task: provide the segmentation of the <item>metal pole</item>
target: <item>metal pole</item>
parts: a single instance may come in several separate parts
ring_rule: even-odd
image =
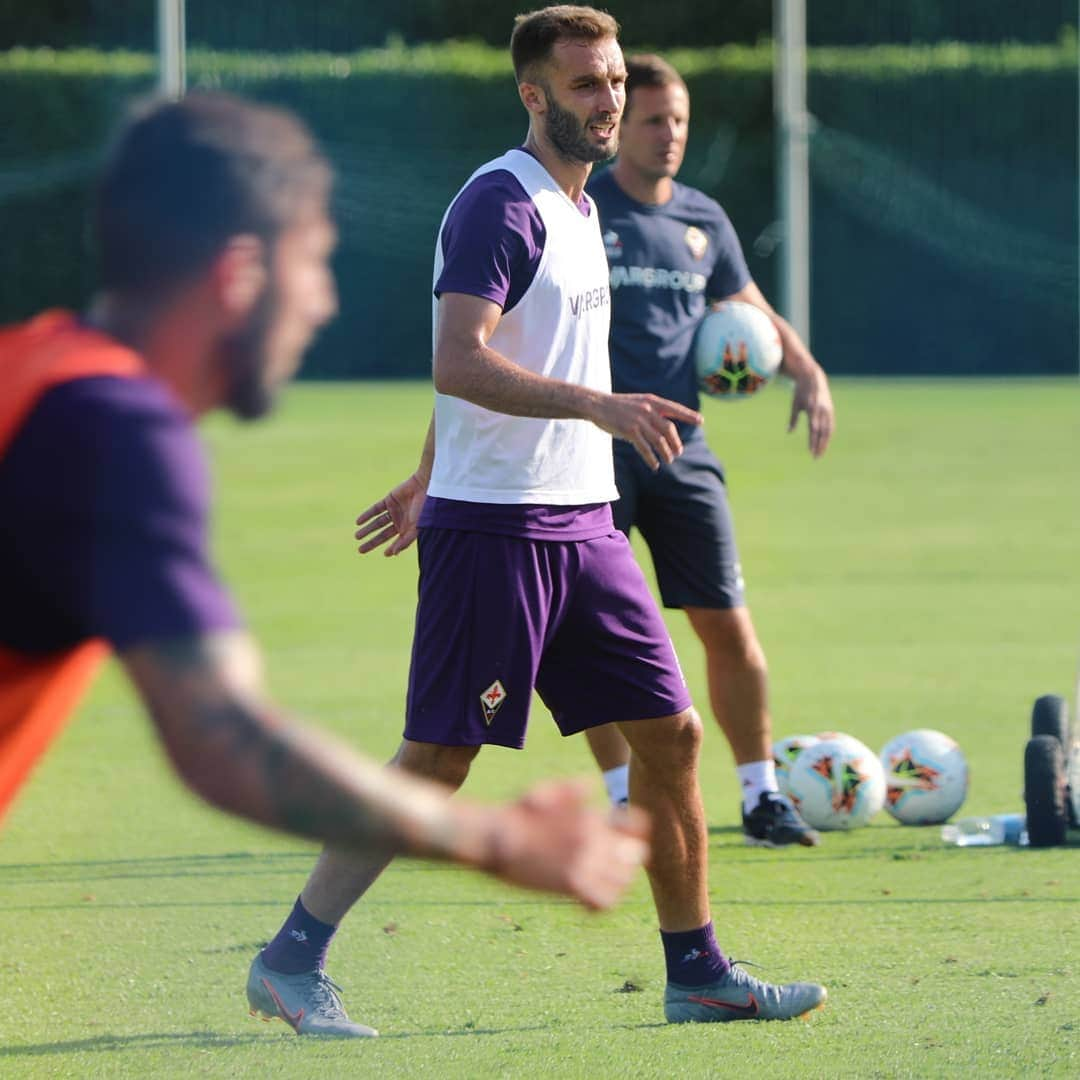
[[[186,84],[186,69],[185,0],[157,0],[157,26],[159,77],[159,92],[165,97],[177,99],[184,95]]]
[[[778,208],[782,231],[780,300],[781,312],[806,342],[810,341],[810,229],[808,140],[810,121],[806,108],[806,57],[805,0],[774,0],[774,113],[778,130],[777,160],[778,180]]]

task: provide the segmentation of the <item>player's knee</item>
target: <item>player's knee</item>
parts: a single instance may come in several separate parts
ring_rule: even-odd
[[[664,719],[656,729],[657,738],[649,741],[644,745],[635,746],[635,752],[649,765],[668,765],[681,770],[695,767],[703,740],[703,726],[696,709],[690,707],[680,712]]]
[[[732,664],[735,669],[746,673],[767,674],[767,663],[764,651],[755,636],[747,640],[740,641],[732,650]]]
[[[763,674],[767,673],[767,663],[764,651],[750,621],[728,620],[710,628],[711,632],[701,635],[711,664],[733,675],[755,672]]]
[[[675,722],[673,743],[685,758],[696,760],[701,748],[703,737],[703,727],[700,717],[695,708],[691,706],[673,718]]]
[[[468,775],[471,764],[481,748],[472,746],[448,746],[404,740],[389,764],[393,767],[444,784],[456,790],[463,784]]]

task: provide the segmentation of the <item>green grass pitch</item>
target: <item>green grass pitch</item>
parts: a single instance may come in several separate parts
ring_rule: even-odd
[[[393,866],[341,928],[330,962],[352,1015],[381,1029],[382,1039],[360,1043],[315,1042],[248,1018],[243,988],[249,959],[285,916],[314,858],[313,848],[208,811],[170,776],[148,726],[118,674],[110,669],[25,791],[0,836],[0,1076],[15,1077],[672,1077],[1078,1076],[1080,1066],[1080,850],[1071,849],[946,849],[936,828],[901,828],[883,813],[860,832],[827,835],[820,850],[773,852],[744,848],[737,825],[738,794],[727,744],[709,720],[701,774],[710,823],[711,892],[720,943],[765,979],[813,978],[829,985],[829,1007],[806,1022],[665,1027],[662,1020],[663,961],[644,876],[618,910],[598,917],[443,866],[404,861]],[[839,728],[874,747],[912,726],[938,727],[959,739],[973,778],[965,813],[1019,810],[1030,704],[1041,693],[1071,694],[1080,637],[1078,384],[1074,381],[889,381],[837,380],[838,433],[824,460],[810,461],[803,431],[785,436],[788,390],[777,385],[750,403],[704,403],[710,439],[727,464],[752,609],[770,661],[776,735]],[[414,467],[431,403],[423,383],[302,384],[291,389],[276,420],[249,430],[222,419],[206,425],[219,499],[215,530],[218,559],[266,653],[273,694],[294,711],[384,759],[399,741],[415,592],[415,556],[356,555],[352,518]],[[526,751],[486,750],[466,788],[472,798],[501,799],[544,777],[592,772],[583,740],[562,740],[537,706]],[[679,612],[667,613],[689,682],[704,705],[701,656]]]

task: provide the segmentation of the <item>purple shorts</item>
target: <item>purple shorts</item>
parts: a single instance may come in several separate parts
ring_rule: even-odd
[[[419,532],[420,585],[408,693],[405,739],[438,744],[523,746],[534,687],[565,736],[607,723],[670,716],[691,706],[691,699],[663,619],[624,535],[618,532],[584,541],[551,541],[428,527]]]

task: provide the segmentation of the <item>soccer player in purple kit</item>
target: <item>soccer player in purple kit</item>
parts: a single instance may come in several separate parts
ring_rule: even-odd
[[[530,120],[526,142],[477,170],[449,206],[439,232],[435,257],[434,415],[417,472],[358,517],[361,550],[396,554],[418,540],[420,583],[404,738],[394,760],[396,767],[458,788],[483,744],[521,748],[534,687],[565,736],[615,721],[631,746],[631,800],[651,816],[653,847],[648,869],[669,976],[663,1005],[669,1022],[792,1018],[824,1004],[826,990],[815,984],[766,985],[727,960],[717,944],[709,911],[706,825],[696,776],[701,729],[660,614],[624,535],[613,528],[609,502],[615,495],[610,436],[628,440],[650,468],[673,461],[682,449],[675,421],[692,426],[701,420],[695,410],[649,393],[610,393],[608,272],[594,204],[583,192],[593,163],[615,154],[626,71],[613,18],[591,8],[561,5],[518,16],[510,43],[519,94]],[[302,977],[319,964],[341,919],[389,861],[326,849],[281,931],[252,965],[262,978]]]
[[[679,72],[657,55],[628,57],[627,102],[621,125],[619,154],[612,166],[593,176],[587,188],[597,205],[609,263],[612,298],[611,356],[614,388],[619,391],[654,392],[697,409],[700,400],[691,349],[694,333],[709,301],[736,300],[755,304],[774,321],[784,346],[782,371],[795,381],[788,431],[806,413],[811,454],[824,453],[835,425],[827,378],[795,330],[772,309],[751,277],[736,234],[723,208],[704,193],[676,181],[688,138],[689,94]],[[773,761],[765,658],[746,603],[723,467],[697,427],[683,426],[684,454],[654,471],[645,468],[626,444],[615,443],[615,471],[620,497],[613,507],[615,525],[627,534],[638,526],[651,552],[664,605],[683,609],[705,650],[708,688],[713,712],[732,749],[742,792],[742,822],[746,842],[761,846],[817,845],[818,837],[778,789]],[[615,803],[625,796],[630,748],[619,730],[611,726],[586,733]]]
[[[0,814],[6,809],[111,647],[142,698],[172,763],[188,786],[216,806],[257,822],[359,851],[414,854],[474,866],[512,883],[570,896],[593,908],[615,901],[644,858],[643,819],[614,826],[591,808],[578,784],[542,785],[512,805],[490,808],[449,800],[444,790],[358,757],[339,743],[290,722],[264,695],[257,650],[209,559],[207,540],[208,476],[193,421],[219,406],[247,419],[264,414],[315,333],[337,310],[329,260],[336,234],[326,212],[331,171],[304,128],[289,114],[213,93],[152,107],[127,127],[104,174],[96,206],[102,289],[86,317],[55,310],[0,332],[0,676]],[[297,1030],[314,1033],[342,1022],[333,984],[317,979],[308,991],[320,1004],[314,1016],[294,1013],[268,989],[265,1012],[287,1011]]]

